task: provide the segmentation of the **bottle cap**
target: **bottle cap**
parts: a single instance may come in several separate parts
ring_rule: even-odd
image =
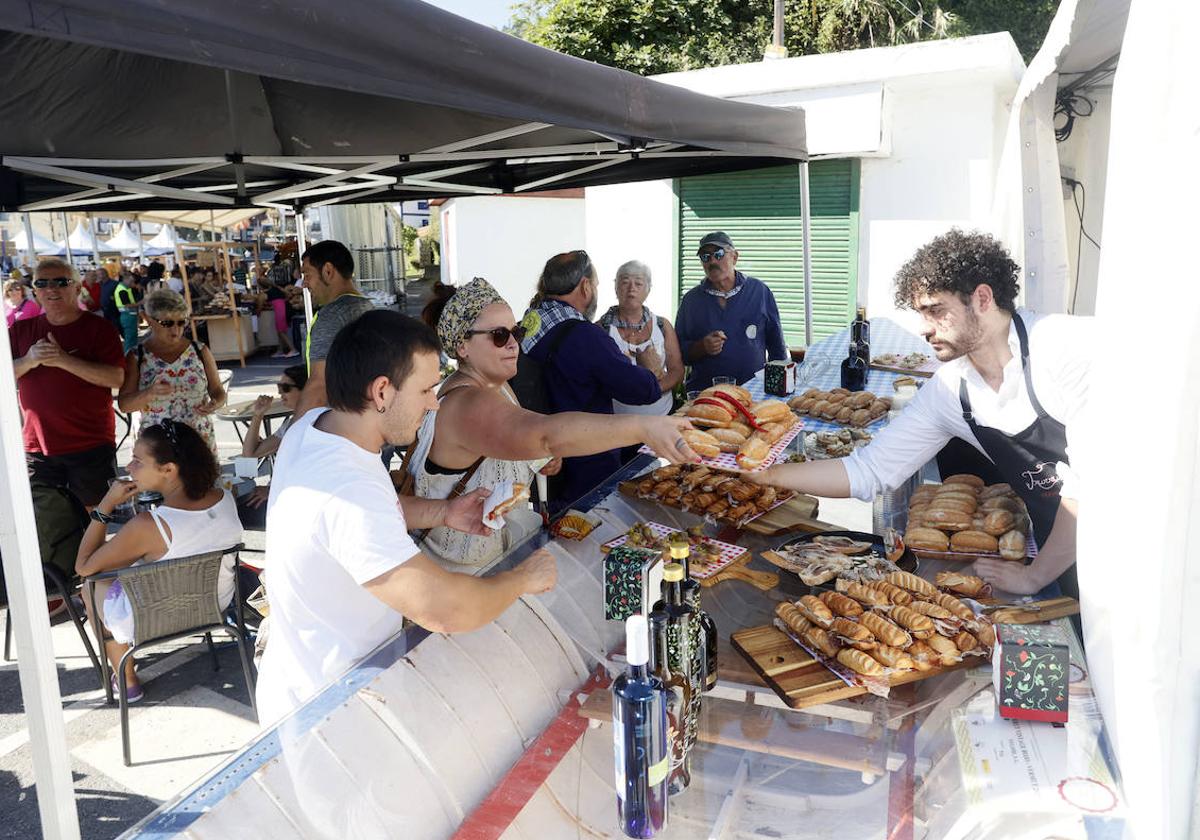
[[[689,557],[690,553],[690,544],[687,538],[680,534],[672,537],[669,544],[671,559],[678,560]]]
[[[646,665],[649,660],[648,626],[646,617],[640,613],[629,616],[626,621],[626,658],[629,665]]]
[[[683,580],[683,566],[677,563],[669,563],[664,566],[663,573],[663,580],[667,582],[678,582]]]

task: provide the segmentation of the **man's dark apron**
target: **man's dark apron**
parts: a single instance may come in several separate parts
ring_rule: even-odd
[[[1039,402],[1035,393],[1029,363],[1029,348],[1027,331],[1020,317],[1014,313],[1013,317],[1019,340],[1022,369],[1030,401],[1037,414],[1035,421],[1021,432],[1010,435],[993,428],[977,424],[972,413],[965,380],[960,381],[959,396],[964,419],[1006,482],[1010,484],[1027,506],[1038,547],[1044,546],[1051,532],[1061,501],[1060,490],[1062,482],[1055,467],[1060,462],[1068,464],[1066,427],[1047,413]],[[1057,579],[1064,595],[1079,598],[1075,566],[1073,565]]]

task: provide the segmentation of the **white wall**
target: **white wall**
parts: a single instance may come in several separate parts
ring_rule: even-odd
[[[1091,117],[1077,117],[1071,136],[1058,145],[1060,167],[1064,174],[1073,170],[1072,177],[1082,184],[1083,190],[1075,196],[1084,212],[1084,228],[1091,237],[1102,244],[1104,208],[1108,163],[1109,132],[1112,100],[1110,91],[1096,91],[1085,94],[1095,105]],[[1064,203],[1067,250],[1072,288],[1078,271],[1078,286],[1073,313],[1083,315],[1095,314],[1095,310],[1100,250],[1084,237],[1079,247],[1079,212],[1068,193]],[[1077,246],[1080,255],[1077,266]]]
[[[482,196],[453,199],[442,205],[442,282],[458,285],[478,276],[485,278],[506,298],[519,319],[535,291],[538,278],[547,259],[557,253],[586,247],[584,200],[575,198],[548,198],[509,196]]]
[[[596,267],[600,281],[600,313],[615,304],[614,284],[616,269],[627,260],[636,259],[648,264],[652,275],[652,286],[646,305],[655,313],[674,320],[675,296],[674,194],[671,180],[660,180],[621,185],[590,188],[586,189],[586,248]]]

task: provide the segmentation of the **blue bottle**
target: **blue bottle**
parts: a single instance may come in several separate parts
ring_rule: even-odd
[[[665,826],[668,812],[667,780],[670,767],[670,756],[667,731],[666,695],[662,681],[649,673],[649,638],[647,618],[636,613],[626,620],[626,645],[627,671],[615,680],[612,691],[615,782],[619,823],[625,835],[632,838],[652,838]]]

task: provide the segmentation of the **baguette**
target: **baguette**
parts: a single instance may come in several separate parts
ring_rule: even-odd
[[[927,581],[911,573],[902,571],[896,571],[888,575],[886,580],[890,583],[920,595],[932,595],[936,593],[936,588]]]
[[[940,605],[926,601],[915,601],[910,605],[910,609],[934,619],[946,620],[954,617],[950,611]]]
[[[909,605],[913,600],[913,596],[905,590],[885,580],[878,580],[870,582],[866,585],[884,594],[892,604],[901,605]]]
[[[970,633],[964,630],[957,634],[953,640],[958,649],[964,653],[975,649],[978,645],[978,640]]]
[[[952,551],[973,553],[980,552],[994,553],[998,551],[999,547],[997,538],[983,531],[969,530],[954,533],[950,540],[950,546]]]
[[[863,609],[857,601],[839,592],[833,591],[824,591],[818,597],[830,610],[839,615],[852,618],[862,615]]]
[[[912,641],[910,635],[893,622],[876,613],[867,613],[860,617],[859,623],[887,645],[900,648],[907,647]]]
[[[957,572],[942,571],[936,574],[935,581],[938,587],[970,597],[978,596],[985,588],[987,584],[983,579],[975,576]]]
[[[791,629],[798,635],[803,636],[804,633],[815,626],[809,621],[793,603],[783,602],[776,606],[776,615]]]
[[[957,618],[964,621],[972,621],[975,617],[973,611],[965,604],[953,596],[942,592],[940,592],[931,597],[932,602],[944,608]]]
[[[940,663],[943,665],[952,665],[961,660],[961,653],[955,642],[943,636],[934,634],[927,641],[928,646],[938,653],[940,657]]]
[[[791,416],[791,410],[786,403],[779,400],[768,399],[751,405],[750,410],[760,424],[783,420]]]
[[[849,649],[843,649],[837,653],[837,661],[854,671],[865,676],[882,676],[884,672],[883,667],[878,661],[861,651]]]
[[[814,627],[804,633],[804,638],[810,645],[829,658],[833,658],[837,656],[840,649],[840,646],[829,633],[819,627]]]
[[[734,430],[729,428],[713,428],[708,431],[709,435],[717,440],[721,451],[736,453],[745,442],[746,436],[741,434]]]
[[[815,596],[805,594],[796,605],[806,618],[821,628],[828,629],[832,624],[834,616],[825,603]]]
[[[855,581],[848,581],[843,578],[837,578],[837,585],[839,590],[849,597],[868,606],[879,606],[888,604],[889,600],[887,594],[880,590]]]
[[[891,610],[890,618],[900,625],[912,632],[915,637],[921,638],[926,634],[932,634],[935,628],[930,618],[907,607],[901,606],[896,606]]]
[[[839,616],[833,619],[832,631],[852,642],[873,642],[875,638],[866,626]]]
[[[922,641],[916,641],[904,651],[912,658],[915,668],[920,671],[927,671],[940,660],[940,655],[926,644]]]
[[[709,387],[701,392],[700,396],[705,397],[712,397],[718,393],[724,393],[731,396],[740,403],[745,406],[750,406],[753,400],[750,392],[740,386],[728,383],[724,383]]]
[[[988,648],[993,648],[997,640],[993,626],[986,619],[980,618],[971,624],[971,628],[979,642]]]
[[[912,658],[902,649],[886,645],[877,645],[869,654],[883,665],[896,670],[912,670],[915,666]]]
[[[732,419],[732,413],[719,406],[707,404],[692,404],[684,407],[679,414],[692,420],[698,425],[708,425],[723,426],[728,424]]]
[[[753,469],[761,465],[769,455],[770,447],[767,442],[752,435],[740,448],[736,457],[736,464],[743,469]]]

